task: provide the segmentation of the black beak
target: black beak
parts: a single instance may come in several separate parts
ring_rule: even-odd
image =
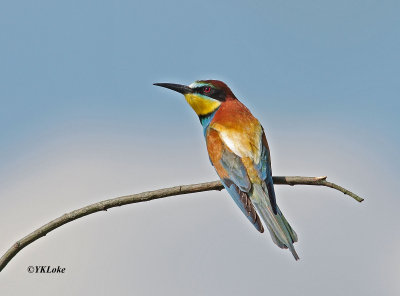
[[[156,83],[152,84],[154,85],[167,88],[178,92],[182,94],[192,93],[194,91],[189,87],[184,85],[169,83]]]

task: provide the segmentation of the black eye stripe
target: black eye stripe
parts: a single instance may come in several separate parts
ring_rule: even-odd
[[[226,95],[224,91],[220,89],[215,88],[210,86],[200,86],[202,87],[198,87],[194,88],[194,92],[200,94],[207,96],[219,101],[225,101]]]
[[[201,93],[212,93],[216,90],[215,89],[209,86],[201,86],[203,87],[198,87],[193,90],[197,93],[203,94]]]

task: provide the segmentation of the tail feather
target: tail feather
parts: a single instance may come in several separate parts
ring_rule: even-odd
[[[262,187],[257,184],[253,184],[253,193],[251,198],[258,212],[264,221],[271,235],[273,242],[281,248],[289,248],[289,249],[297,261],[299,257],[294,248],[293,243],[299,240],[298,239],[297,235],[281,212],[279,208],[277,208],[277,214],[274,214],[269,200],[268,193],[264,191]]]
[[[298,241],[298,237],[296,233],[292,228],[288,222],[285,217],[280,211],[279,209],[279,212],[283,221],[283,222],[285,225],[291,237],[293,243]]]

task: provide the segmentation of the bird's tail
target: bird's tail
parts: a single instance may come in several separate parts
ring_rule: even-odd
[[[251,199],[255,205],[256,209],[262,218],[268,229],[275,244],[282,248],[289,248],[289,249],[297,261],[299,257],[294,248],[293,243],[298,241],[297,235],[281,212],[279,208],[277,208],[277,214],[274,214],[267,191],[264,190],[261,185],[253,184],[253,193]]]

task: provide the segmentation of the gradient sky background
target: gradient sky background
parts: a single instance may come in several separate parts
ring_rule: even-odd
[[[179,94],[152,86],[153,82],[171,82],[188,84],[197,79],[223,79],[262,123],[270,143],[274,175],[328,176],[329,180],[349,188],[367,199],[362,205],[329,188],[276,186],[278,203],[300,237],[296,248],[302,260],[295,262],[289,252],[275,247],[268,234],[260,235],[241,213],[224,191],[194,194],[127,206],[88,216],[60,228],[24,249],[9,264],[0,275],[0,295],[9,295],[270,295],[400,295],[399,167],[400,1],[171,1],[9,1],[0,5],[0,226],[0,252],[4,253],[15,241],[47,222],[69,211],[103,199],[170,186],[215,180],[217,176],[209,163],[198,119]],[[26,268],[31,265],[65,266],[67,272],[61,275],[29,274]]]

